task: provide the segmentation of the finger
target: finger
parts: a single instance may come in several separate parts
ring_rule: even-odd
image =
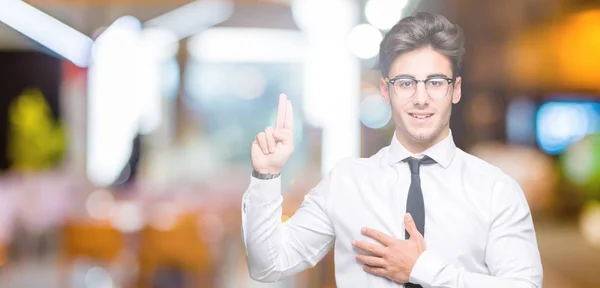
[[[410,213],[406,213],[404,219],[405,224],[405,228],[409,234],[411,239],[420,239],[423,237],[420,232],[419,232],[413,219]]]
[[[253,145],[252,149],[254,149],[254,145],[255,146],[262,151],[262,147],[261,149],[257,139],[259,137],[255,137],[252,143],[252,147]]]
[[[381,243],[387,247],[394,243],[397,240],[393,238],[384,233],[374,229],[368,228],[363,228],[362,230],[362,234],[371,238]]]
[[[388,265],[387,264],[384,258],[378,257],[369,256],[358,254],[360,255],[356,255],[356,257],[357,261],[363,264],[367,265],[371,267],[380,267],[384,268]]]
[[[285,119],[287,104],[287,96],[284,94],[280,94],[278,107],[276,119],[276,125],[275,130],[280,129],[284,127]]]
[[[290,100],[287,100],[286,106],[285,121],[283,128],[289,129],[293,131],[294,123],[293,124],[294,120],[293,107]]]
[[[384,253],[386,252],[385,247],[383,247],[379,245],[367,242],[362,241],[358,241],[354,240],[352,244],[356,247],[362,249],[372,255],[369,256],[377,256],[381,257],[386,254]]]
[[[268,149],[270,153],[274,153],[276,149],[276,142],[274,137],[273,136],[273,128],[269,126],[265,129],[265,133],[268,147]]]
[[[371,274],[378,276],[386,277],[387,273],[387,271],[385,268],[377,267],[371,267],[367,265],[363,265],[363,270]]]
[[[291,131],[287,129],[281,129],[273,132],[273,137],[274,137],[276,141],[286,144],[293,142],[293,135]]]
[[[267,141],[265,132],[261,132],[256,136],[256,140],[257,140],[260,147],[264,154],[267,155],[269,154]]]

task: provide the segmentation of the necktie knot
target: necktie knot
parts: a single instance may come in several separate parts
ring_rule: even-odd
[[[436,163],[434,160],[427,156],[422,157],[424,158],[418,159],[413,157],[409,157],[404,160],[408,163],[411,173],[412,174],[419,175],[419,169],[421,164],[432,164]]]

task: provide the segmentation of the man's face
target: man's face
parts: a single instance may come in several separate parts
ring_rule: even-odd
[[[391,104],[393,118],[396,125],[397,135],[401,143],[411,150],[425,148],[442,140],[447,137],[452,105],[459,102],[461,95],[461,80],[458,76],[455,83],[449,85],[447,91],[442,97],[432,97],[427,93],[424,82],[418,83],[414,94],[410,97],[402,96],[395,93],[394,86],[381,79],[380,85],[384,103]],[[389,79],[402,75],[419,80],[428,79],[435,75],[453,78],[451,62],[443,55],[429,47],[425,47],[404,54],[395,59],[390,68]]]

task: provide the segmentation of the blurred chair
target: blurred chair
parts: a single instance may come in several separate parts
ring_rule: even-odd
[[[112,226],[109,222],[99,221],[69,221],[61,228],[61,234],[60,267],[60,287],[68,287],[68,277],[76,260],[88,260],[101,265],[108,267],[119,261],[119,257],[124,250],[124,235],[117,229]]]
[[[167,287],[171,288],[182,287],[213,287],[216,279],[213,270],[209,245],[201,238],[201,233],[211,233],[198,224],[198,215],[194,213],[180,215],[172,226],[165,229],[159,229],[150,225],[145,226],[140,235],[139,269],[138,287]]]

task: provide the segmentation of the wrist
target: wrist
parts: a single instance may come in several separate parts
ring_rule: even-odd
[[[259,169],[261,170],[259,170],[253,169],[252,174],[252,176],[258,179],[262,179],[267,180],[277,178],[280,176],[280,171],[266,170]]]
[[[411,271],[409,276],[409,280],[411,283],[418,284],[429,287],[434,283],[439,275],[450,263],[433,255],[429,250],[425,250],[419,257],[416,262]]]

